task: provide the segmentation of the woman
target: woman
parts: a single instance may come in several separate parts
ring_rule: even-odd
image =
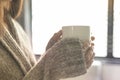
[[[93,45],[89,44],[89,42],[83,42],[83,43],[76,39],[71,39],[61,40],[60,37],[62,36],[62,32],[61,30],[54,35],[53,36],[48,43],[47,47],[46,48],[46,52],[43,54],[37,62],[33,53],[30,44],[29,39],[28,39],[26,34],[21,27],[15,20],[20,14],[20,13],[22,9],[23,0],[0,0],[0,80],[58,80],[64,78],[73,77],[81,75],[87,72],[85,71],[91,66],[93,59],[94,55],[93,50]]]

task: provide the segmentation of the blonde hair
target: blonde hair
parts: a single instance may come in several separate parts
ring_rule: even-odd
[[[20,14],[22,10],[23,0],[0,0],[0,39],[2,37],[5,32],[5,31],[8,27],[8,25],[11,26],[9,21],[7,19],[8,14],[9,15],[13,18],[17,18]]]
[[[10,5],[9,1],[10,2],[11,1],[5,0],[0,0],[0,20],[1,22],[4,18],[7,10],[8,11],[9,11]]]
[[[11,1],[7,0],[0,0],[0,39],[3,34],[4,34],[6,26],[5,22],[6,12],[7,11],[8,11],[10,6],[9,3]]]
[[[19,17],[20,13],[21,14],[23,4],[23,0],[0,0],[0,7],[1,11],[0,9],[0,14],[10,14],[12,18],[15,18]],[[6,5],[6,3],[7,3],[7,4]],[[5,13],[5,11],[6,11],[6,12]],[[3,17],[3,16],[2,15],[2,17]]]

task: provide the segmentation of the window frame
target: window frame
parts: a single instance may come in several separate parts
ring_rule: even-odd
[[[108,0],[108,32],[107,36],[108,34],[107,41],[107,58],[114,58],[113,55],[113,26],[114,12],[114,0]]]

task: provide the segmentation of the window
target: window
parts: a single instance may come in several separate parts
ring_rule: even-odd
[[[89,25],[91,29],[92,35],[96,37],[96,40],[94,41],[95,45],[95,50],[96,56],[100,56],[105,57],[107,54],[107,23],[108,5],[108,0],[72,0],[32,0],[32,13],[33,11],[32,16],[33,16],[32,25],[33,26],[32,29],[33,39],[32,37],[33,45],[33,49],[35,53],[35,54],[39,54],[44,53],[44,50],[46,46],[48,41],[52,35],[56,32],[61,29],[62,26],[71,25]]]
[[[120,57],[120,36],[119,31],[120,33],[120,27],[119,29],[120,25],[120,0],[115,0],[114,3],[114,40],[113,43],[114,43],[113,47],[114,45],[113,54],[114,52],[113,56],[116,57]]]

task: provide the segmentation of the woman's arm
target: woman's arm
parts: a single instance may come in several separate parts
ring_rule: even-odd
[[[37,64],[30,70],[24,78],[23,80],[58,80],[64,78],[73,77],[81,75],[85,73],[86,73],[87,69],[87,67],[86,60],[84,56],[84,52],[82,50],[81,42],[79,40],[75,39],[70,39],[66,40],[61,40],[56,43],[50,48],[46,51],[46,52],[41,58]],[[90,59],[91,62],[94,59]],[[91,58],[93,58],[92,56]]]

